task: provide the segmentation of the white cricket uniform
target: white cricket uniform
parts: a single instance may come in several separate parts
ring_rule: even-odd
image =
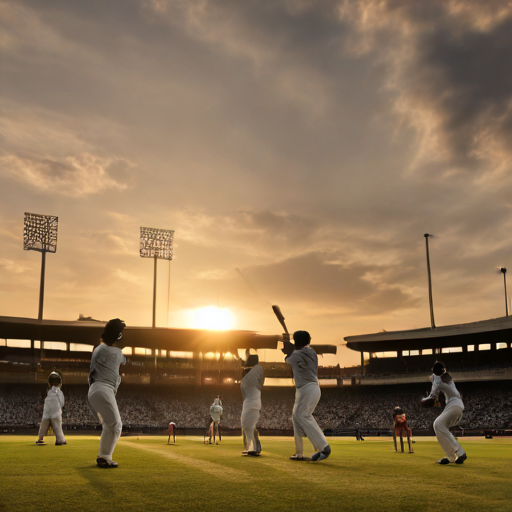
[[[442,376],[432,375],[432,388],[429,396],[423,400],[439,397],[440,392],[444,393],[446,400],[446,405],[441,415],[434,421],[434,428],[439,444],[445,453],[447,458],[452,462],[465,453],[465,451],[450,432],[449,428],[458,425],[462,417],[464,406],[460,394],[452,380],[449,382],[444,382]]]
[[[212,421],[218,424],[220,421],[223,410],[222,406],[214,404],[212,404],[210,408],[210,413]]]
[[[263,368],[258,363],[244,376],[241,382],[241,389],[244,400],[241,418],[241,425],[245,434],[244,441],[246,450],[249,450],[251,443],[253,443],[255,428],[260,417],[261,405],[261,392],[265,379]],[[254,446],[255,451],[257,451]]]
[[[65,402],[64,396],[61,390],[58,386],[53,386],[48,392],[44,405],[42,421],[41,422],[39,432],[39,438],[41,439],[47,434],[49,426],[51,424],[55,434],[57,443],[66,443],[62,428],[62,408]]]
[[[122,432],[122,423],[115,396],[121,380],[118,367],[126,362],[126,358],[122,353],[121,349],[101,343],[94,351],[91,358],[91,364],[89,378],[89,384],[88,403],[91,411],[97,420],[101,422],[102,426],[98,457],[102,457],[111,463],[113,452]]]
[[[318,357],[314,350],[309,345],[299,350],[295,350],[291,355],[285,358],[286,362],[292,366],[296,389],[295,402],[292,415],[296,450],[296,455],[303,455],[303,442],[302,438],[304,435],[309,439],[316,451],[322,451],[328,446],[328,442],[313,416],[313,413],[321,397],[321,393],[317,378],[318,362]]]

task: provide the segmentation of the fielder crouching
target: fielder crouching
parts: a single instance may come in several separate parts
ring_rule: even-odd
[[[112,345],[122,339],[125,323],[119,319],[113,319],[108,322],[101,337],[101,344],[94,349],[91,360],[89,379],[88,405],[95,418],[102,424],[102,430],[97,461],[98,466],[104,468],[113,468],[119,465],[112,460],[113,453],[122,431],[122,423],[115,396],[121,380],[119,369],[120,365],[126,363],[126,358],[123,354],[121,349]]]
[[[460,422],[464,410],[464,406],[460,392],[457,389],[451,375],[447,372],[443,362],[436,361],[432,369],[433,375],[431,376],[432,386],[429,396],[424,398],[421,403],[426,406],[439,398],[440,393],[443,393],[446,399],[446,405],[442,413],[434,422],[434,428],[438,441],[446,456],[436,462],[443,465],[455,462],[457,464],[463,464],[467,457],[465,450],[457,441],[449,429],[455,426]]]
[[[243,453],[253,456],[258,456],[261,452],[261,446],[258,433],[256,427],[260,417],[261,407],[261,392],[265,379],[263,368],[259,364],[259,359],[257,355],[249,355],[246,362],[241,383],[241,389],[244,400],[241,418],[241,424],[243,432],[243,437],[245,449]],[[251,444],[253,445],[251,451]]]
[[[293,410],[292,419],[294,430],[296,453],[289,458],[293,460],[307,460],[318,461],[326,459],[331,454],[331,448],[313,416],[314,411],[321,397],[321,393],[317,377],[318,365],[318,356],[310,346],[311,336],[307,331],[296,331],[293,335],[295,345],[285,340],[283,351],[286,355],[285,361],[292,366],[296,389],[295,402]],[[317,452],[309,460],[303,456],[303,442],[302,438],[305,434]]]

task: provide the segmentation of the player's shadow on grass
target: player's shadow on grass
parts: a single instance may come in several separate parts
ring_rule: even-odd
[[[105,478],[110,473],[117,473],[122,470],[118,468],[101,468],[94,464],[88,464],[76,468],[77,472],[86,480],[90,483],[94,490],[107,500],[110,500],[115,493],[119,491],[119,481],[114,478],[111,482]]]

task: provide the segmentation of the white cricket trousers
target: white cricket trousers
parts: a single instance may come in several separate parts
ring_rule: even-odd
[[[245,449],[249,451],[251,443],[253,443],[253,448],[256,452],[257,449],[253,442],[254,438],[254,432],[256,428],[259,417],[260,419],[261,402],[257,403],[248,403],[244,401],[241,417],[241,425],[243,430],[245,434],[244,440],[245,444]]]
[[[450,432],[449,428],[458,425],[459,421],[461,420],[464,408],[461,400],[455,400],[447,403],[443,412],[434,422],[434,428],[439,444],[445,453],[447,458],[452,462],[455,460],[456,456],[460,456],[466,452]]]
[[[98,457],[102,457],[111,463],[113,453],[122,431],[122,423],[115,396],[115,390],[113,387],[101,382],[94,382],[89,388],[88,399],[88,403],[92,413],[102,424],[102,432],[100,441]]]
[[[317,451],[322,451],[329,445],[322,431],[319,427],[315,419],[312,415],[321,397],[321,392],[317,383],[309,383],[296,389],[295,402],[292,415],[292,421],[294,429],[294,433],[296,450],[296,455],[303,455],[303,442],[302,437],[305,435]]]
[[[59,416],[49,419],[43,418],[41,422],[39,431],[38,435],[41,440],[47,435],[50,424],[51,424],[56,438],[56,443],[66,443],[65,437],[63,433],[62,426],[62,418],[60,414]]]

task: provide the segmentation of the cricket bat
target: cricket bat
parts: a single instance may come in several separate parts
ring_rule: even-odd
[[[285,323],[285,319],[278,305],[272,305],[272,308],[278,320],[282,326],[286,334],[289,335],[289,333],[287,327]]]

